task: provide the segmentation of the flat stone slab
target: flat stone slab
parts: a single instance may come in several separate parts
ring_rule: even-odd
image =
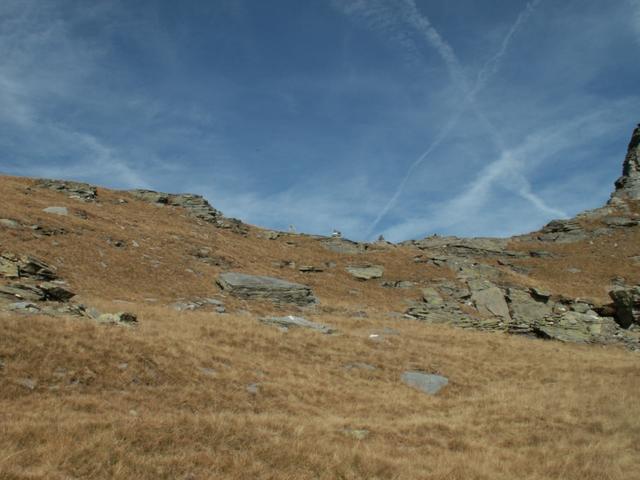
[[[225,291],[236,297],[244,299],[263,300],[267,300],[277,303],[291,303],[302,306],[306,306],[318,302],[309,286],[295,283],[272,277],[252,275],[234,272],[221,273],[217,280],[217,284]]]
[[[322,333],[330,334],[336,331],[332,328],[325,325],[310,321],[304,318],[291,315],[287,316],[281,317],[269,317],[260,319],[261,322],[270,325],[274,325],[285,329],[298,327],[310,329],[318,331]]]
[[[439,375],[431,374],[418,371],[407,371],[402,374],[401,380],[407,385],[430,395],[436,395],[442,388],[448,384],[448,378]]]
[[[382,266],[376,265],[349,265],[346,269],[348,273],[349,273],[354,277],[361,280],[367,280],[379,278],[383,277],[384,269]]]
[[[66,207],[56,206],[52,206],[44,209],[42,210],[46,213],[58,215],[63,216],[67,216],[68,214],[68,210]]]

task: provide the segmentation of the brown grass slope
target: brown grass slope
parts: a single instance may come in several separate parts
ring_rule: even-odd
[[[125,193],[99,189],[100,203],[83,203],[35,186],[31,180],[3,176],[0,180],[0,217],[67,232],[51,236],[35,236],[33,230],[0,228],[0,250],[36,255],[54,264],[82,302],[107,310],[132,310],[141,320],[136,328],[109,327],[81,319],[0,314],[0,479],[136,478],[405,479],[640,479],[640,365],[638,355],[613,347],[577,346],[488,333],[471,332],[391,317],[387,313],[404,311],[406,300],[418,298],[418,289],[388,289],[375,282],[358,282],[344,272],[344,265],[364,261],[385,265],[385,280],[412,280],[422,284],[453,276],[448,270],[412,262],[413,248],[389,246],[368,254],[349,256],[328,252],[312,237],[257,238],[261,230],[251,227],[247,238],[192,219],[178,208],[159,208],[133,199]],[[530,282],[574,296],[605,297],[604,287],[618,274],[633,282],[639,280],[627,257],[637,255],[638,231],[631,229],[596,244],[544,245],[562,254],[553,258],[519,260],[533,269],[529,278],[509,274],[512,282]],[[219,272],[227,269],[281,277],[313,286],[320,305],[307,310],[225,299],[229,315],[200,312],[178,312],[167,306],[178,299],[220,295],[213,281]],[[256,317],[264,313],[297,314],[337,327],[339,334],[328,336],[309,331],[283,331],[258,323]],[[409,368],[447,375],[451,383],[436,396],[426,396],[400,383],[400,374]],[[308,275],[272,264],[283,260],[314,265],[335,262],[337,267]],[[206,247],[221,265],[204,264],[193,252]],[[61,218],[41,211],[50,205],[67,206],[72,214]],[[565,272],[568,265],[583,270],[578,281]],[[370,431],[365,439],[355,439],[351,429]],[[347,368],[362,362],[377,368]]]

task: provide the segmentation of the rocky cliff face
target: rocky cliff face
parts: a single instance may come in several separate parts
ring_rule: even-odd
[[[640,123],[634,131],[629,145],[628,150],[623,166],[623,171],[622,175],[615,183],[616,188],[611,198],[628,198],[637,200],[640,199]]]

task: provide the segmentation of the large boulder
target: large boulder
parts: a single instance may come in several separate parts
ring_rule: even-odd
[[[221,273],[217,280],[217,284],[225,291],[236,297],[244,299],[263,300],[269,300],[275,303],[291,303],[303,306],[310,305],[317,302],[310,287],[301,284],[295,283],[272,277],[251,275],[235,272]]]
[[[619,325],[624,328],[628,328],[634,324],[640,325],[640,286],[635,286],[635,287],[619,289],[611,291],[609,294],[612,299],[613,300],[616,312],[616,320]]]

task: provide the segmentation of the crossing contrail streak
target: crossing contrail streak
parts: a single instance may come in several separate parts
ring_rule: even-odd
[[[456,85],[464,94],[464,101],[457,111],[440,131],[437,137],[421,155],[410,166],[395,192],[382,209],[368,229],[367,236],[371,235],[380,222],[395,205],[397,201],[402,194],[413,171],[427,159],[435,149],[440,146],[457,123],[464,110],[470,103],[501,152],[505,150],[502,140],[496,129],[485,115],[481,113],[475,102],[475,97],[498,71],[502,60],[506,53],[513,37],[534,11],[542,0],[535,0],[527,4],[524,10],[520,13],[504,38],[498,51],[483,66],[479,72],[473,87],[469,85],[463,70],[454,50],[443,38],[426,17],[420,14],[413,0],[405,0],[406,9],[402,13],[402,18],[420,32],[431,46],[434,47],[443,60],[450,76]],[[530,192],[526,198],[539,208],[545,204],[539,199],[532,201],[534,194]],[[546,206],[543,210],[549,211]]]

